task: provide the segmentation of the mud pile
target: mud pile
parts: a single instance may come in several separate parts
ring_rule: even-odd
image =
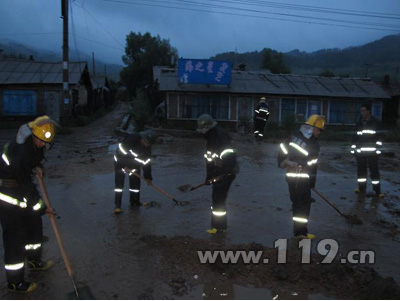
[[[205,284],[211,282],[216,285],[228,282],[246,286],[252,286],[256,288],[265,288],[281,292],[291,292],[295,291],[300,295],[306,295],[316,293],[338,299],[400,299],[400,288],[391,277],[383,278],[370,266],[343,264],[338,261],[327,264],[321,263],[323,257],[313,253],[309,264],[301,264],[301,254],[297,247],[291,247],[289,242],[286,264],[277,264],[277,249],[267,248],[260,244],[234,245],[227,245],[223,242],[217,242],[195,239],[188,237],[180,237],[168,238],[159,236],[147,235],[138,238],[138,242],[143,243],[152,249],[158,256],[157,257],[161,264],[157,268],[158,280],[166,282],[172,289],[174,295],[183,296],[191,288],[201,283]],[[220,258],[214,263],[201,264],[197,252],[206,250],[231,251],[263,251],[263,258],[269,258],[269,264],[245,264],[241,258],[236,264],[223,264]],[[292,244],[298,244],[297,240],[293,240]]]

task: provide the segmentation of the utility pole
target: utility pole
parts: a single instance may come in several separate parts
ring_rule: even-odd
[[[69,81],[69,54],[68,31],[68,1],[70,0],[61,0],[61,6],[62,14],[61,18],[63,19],[63,47],[62,45],[63,53],[63,97],[63,119],[68,119],[70,115],[70,104]]]
[[[368,76],[368,67],[372,64],[367,63],[363,64],[366,66],[365,78],[369,77]]]
[[[92,52],[92,62],[93,76],[95,77],[96,76],[95,71],[95,63],[94,52]]]

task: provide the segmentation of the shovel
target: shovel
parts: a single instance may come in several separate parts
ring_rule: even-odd
[[[214,183],[220,180],[226,176],[230,175],[229,174],[225,174],[217,177],[215,177],[211,179],[206,182],[204,182],[195,186],[194,186],[190,184],[185,184],[178,187],[178,191],[179,190],[183,192],[187,192],[195,190],[205,185]]]
[[[151,186],[156,189],[156,190],[170,199],[175,202],[176,205],[185,205],[185,203],[183,202],[178,201],[171,195],[155,185],[152,181],[151,183]],[[133,171],[125,168],[125,172],[126,171],[144,181],[146,181],[146,179],[140,175]]]
[[[72,282],[74,289],[73,293],[68,294],[69,299],[75,299],[74,296],[78,299],[93,300],[95,299],[92,294],[90,290],[87,286],[79,288],[77,287],[72,270],[69,259],[67,256],[61,236],[53,214],[48,214],[54,231],[61,254],[69,276]],[[44,185],[42,177],[37,176],[44,200],[48,209],[52,208]]]
[[[362,220],[356,215],[343,214],[335,205],[324,196],[317,190],[314,188],[311,189],[320,197],[325,201],[332,207],[342,216],[344,217],[349,224],[354,225],[359,225],[363,224]]]

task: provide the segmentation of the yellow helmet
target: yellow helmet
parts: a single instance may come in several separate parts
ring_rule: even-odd
[[[325,121],[325,117],[321,115],[319,115],[313,114],[315,115],[311,115],[305,123],[306,124],[307,124],[320,129],[323,130],[324,130]]]
[[[261,97],[259,103],[259,104],[264,103],[266,103],[266,97]]]
[[[49,143],[54,139],[56,123],[52,120],[51,120],[49,116],[45,115],[37,118],[33,121],[28,124],[32,131],[32,134],[39,139],[47,143]]]

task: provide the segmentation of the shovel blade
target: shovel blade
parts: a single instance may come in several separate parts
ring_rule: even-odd
[[[95,299],[88,286],[83,286],[85,287],[81,287],[77,288],[78,296],[77,293],[74,291],[67,294],[67,299],[70,300],[95,300]]]
[[[178,191],[179,190],[183,192],[189,192],[193,187],[193,186],[189,184],[184,184],[186,185],[182,185],[178,187]]]

